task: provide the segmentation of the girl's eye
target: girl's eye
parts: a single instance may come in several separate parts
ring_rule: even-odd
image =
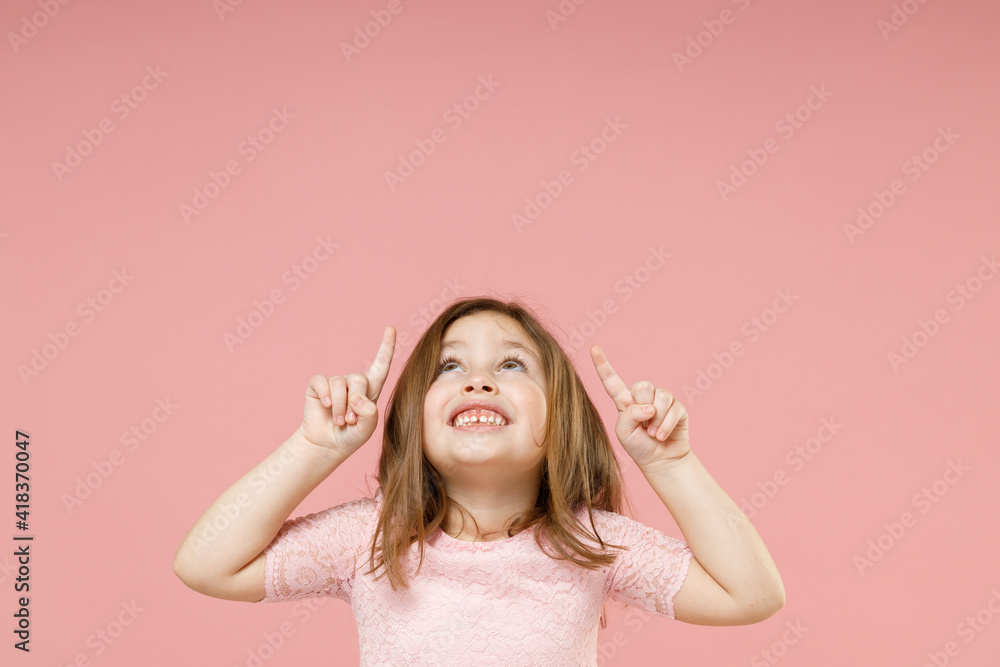
[[[509,363],[515,363],[520,365],[525,371],[529,370],[526,362],[521,357],[516,354],[510,354],[505,357],[501,363],[501,367]],[[447,356],[439,362],[438,373],[445,371],[452,363],[458,365],[458,360],[453,356]]]
[[[444,371],[446,366],[453,364],[451,363],[456,363],[456,362],[449,360],[442,360],[442,361],[439,365],[438,372],[442,372]]]

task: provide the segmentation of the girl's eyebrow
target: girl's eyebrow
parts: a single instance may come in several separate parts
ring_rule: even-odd
[[[527,354],[537,361],[539,361],[538,356],[529,348],[520,342],[512,340],[502,340],[501,343],[508,347],[510,347],[522,350]],[[464,343],[459,340],[444,343],[440,346],[442,350],[449,347],[465,347]]]

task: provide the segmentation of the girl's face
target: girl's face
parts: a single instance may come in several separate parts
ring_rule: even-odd
[[[539,350],[517,322],[507,316],[492,312],[481,312],[452,321],[441,342],[441,361],[447,360],[439,370],[427,391],[423,411],[424,453],[445,479],[471,475],[470,479],[487,474],[498,480],[496,473],[541,475],[547,447],[540,446],[545,436],[547,386]],[[483,401],[494,405],[509,418],[507,425],[482,431],[452,426],[452,416],[467,401]]]

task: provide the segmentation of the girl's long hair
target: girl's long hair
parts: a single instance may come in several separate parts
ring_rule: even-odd
[[[566,353],[528,308],[513,300],[503,301],[485,296],[456,300],[440,314],[421,337],[403,368],[388,402],[377,480],[384,496],[371,544],[368,575],[385,568],[376,578],[387,575],[393,590],[409,588],[402,562],[414,541],[419,545],[418,573],[424,557],[424,542],[443,522],[451,505],[457,507],[464,518],[465,508],[448,496],[441,476],[423,453],[422,418],[426,392],[437,375],[441,339],[451,323],[465,316],[486,311],[504,315],[516,320],[539,349],[548,386],[546,429],[547,454],[536,506],[514,517],[506,526],[509,537],[538,524],[533,535],[537,546],[548,556],[593,570],[613,563],[618,553],[601,553],[609,547],[627,550],[625,546],[605,543],[594,526],[593,507],[620,514],[623,497],[623,484],[619,465],[600,416]],[[592,533],[574,514],[585,506]],[[546,552],[538,528],[543,531],[557,553]],[[579,538],[601,545],[601,551],[595,551]],[[606,626],[606,616],[602,608],[601,629]]]

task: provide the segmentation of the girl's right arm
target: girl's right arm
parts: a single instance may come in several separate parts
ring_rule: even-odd
[[[213,597],[244,601],[259,601],[265,597],[264,577],[265,551],[295,507],[345,460],[371,437],[378,423],[377,401],[389,369],[395,340],[395,329],[387,326],[379,352],[367,374],[356,373],[345,376],[312,376],[307,390],[303,423],[284,443],[215,500],[186,535],[175,556],[174,571],[184,584],[196,591]]]
[[[193,526],[182,542],[175,556],[174,571],[184,584],[202,594],[225,599],[248,601],[258,601],[264,597],[264,550],[271,542],[291,513],[307,495],[345,460],[334,450],[321,447],[304,440],[301,427],[265,459],[218,497]]]

